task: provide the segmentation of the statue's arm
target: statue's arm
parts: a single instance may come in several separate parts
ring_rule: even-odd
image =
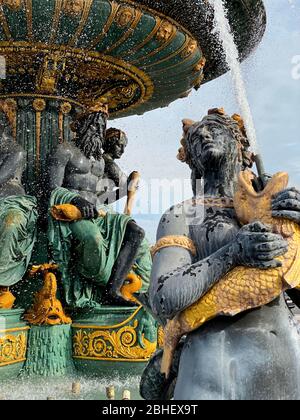
[[[108,178],[114,182],[115,187],[121,188],[125,186],[126,185],[127,186],[128,177],[126,175],[116,163],[112,160],[110,160],[104,157],[105,161],[105,171],[107,175]]]
[[[49,169],[48,167],[49,175],[49,185],[50,191],[63,186],[65,174],[66,167],[70,160],[72,156],[72,152],[69,146],[65,144],[58,146],[54,153],[49,160]]]
[[[275,268],[281,265],[276,258],[288,251],[288,243],[279,235],[273,234],[268,227],[259,222],[255,222],[240,229],[235,220],[228,219],[216,224],[214,231],[216,236],[223,245],[208,257],[195,262],[190,251],[177,247],[162,248],[154,257],[150,291],[150,304],[155,315],[162,320],[170,319],[197,301],[205,294],[226,274],[235,267],[239,265],[264,269]],[[158,238],[171,235],[188,235],[188,227],[182,215],[175,218],[173,214],[164,216],[160,224]]]
[[[16,149],[14,152],[8,151],[1,156],[2,160],[0,167],[0,185],[4,184],[15,177],[17,171],[21,168],[25,168],[25,152],[20,148],[16,145]]]
[[[200,261],[194,262],[193,251],[180,246],[173,246],[160,249],[154,256],[150,290],[150,300],[153,312],[159,319],[169,319],[174,317],[175,315],[191,305],[198,300],[219,280],[236,265],[234,246],[232,240],[236,235],[238,230],[235,224],[223,224],[220,234],[224,235],[224,240],[227,244],[209,257]],[[165,215],[160,224],[158,234],[158,240],[164,237],[172,237],[177,238],[189,236],[188,227],[182,215],[178,216],[174,220],[174,215]]]

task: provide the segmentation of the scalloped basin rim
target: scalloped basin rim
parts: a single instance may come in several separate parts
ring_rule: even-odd
[[[213,79],[225,73],[228,69],[226,65],[220,57],[219,53],[216,49],[217,39],[211,34],[212,26],[212,18],[209,19],[209,23],[207,26],[207,0],[134,0],[134,2],[142,4],[164,13],[179,23],[189,31],[197,40],[200,44],[207,62],[204,72],[205,76],[204,83]],[[242,60],[246,59],[258,45],[262,39],[266,29],[267,19],[266,11],[263,0],[225,0],[228,11],[230,24],[235,36],[241,59]]]

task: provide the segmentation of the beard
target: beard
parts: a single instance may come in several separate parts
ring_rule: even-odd
[[[87,158],[89,159],[93,156],[96,160],[100,160],[102,157],[102,140],[99,134],[92,132],[91,134],[88,129],[87,132],[77,139],[76,144]]]

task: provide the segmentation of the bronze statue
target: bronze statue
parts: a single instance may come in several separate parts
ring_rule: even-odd
[[[48,237],[54,261],[59,264],[64,281],[65,299],[68,305],[76,307],[89,307],[102,302],[103,296],[108,296],[105,292],[108,288],[110,295],[116,298],[121,295],[121,289],[127,276],[132,269],[143,279],[143,289],[147,288],[150,274],[151,260],[148,243],[144,239],[145,235],[143,230],[127,215],[114,213],[105,206],[119,199],[122,195],[115,191],[105,191],[105,163],[102,150],[106,131],[107,113],[103,110],[92,110],[78,118],[73,127],[76,132],[76,138],[73,144],[67,142],[59,145],[50,160],[50,187],[53,192],[50,201],[50,207],[65,204],[71,204],[79,210],[82,216],[82,220],[69,223],[56,221],[50,218]],[[106,209],[105,216],[99,217],[99,209]],[[73,270],[69,269],[73,260]]]
[[[279,268],[288,250],[288,241],[281,234],[272,232],[269,227],[259,222],[253,222],[243,227],[235,209],[233,200],[238,186],[238,175],[252,165],[248,141],[239,120],[226,115],[223,110],[212,110],[201,122],[185,124],[185,133],[181,155],[191,166],[194,198],[173,208],[163,216],[158,231],[158,242],[154,249],[154,257],[149,299],[152,310],[164,325],[201,300],[220,281],[237,266],[241,266],[267,270]],[[190,333],[177,349],[168,377],[161,372],[166,367],[161,365],[162,352],[158,353],[150,363],[144,374],[141,385],[142,395],[147,399],[162,399],[173,389],[175,399],[189,400],[194,399],[299,399],[300,393],[298,372],[299,344],[296,328],[291,325],[291,314],[280,291],[280,296],[264,306],[230,317],[218,317]],[[280,192],[273,200],[273,217],[287,218],[296,223],[300,222],[300,193],[293,188]],[[198,196],[199,179],[203,180],[204,196]],[[204,213],[202,219],[196,210],[204,206]],[[255,288],[253,294],[253,303],[249,308],[255,308]],[[211,313],[217,313],[210,307]]]
[[[122,157],[128,144],[128,140],[126,135],[123,131],[113,128],[107,129],[105,141],[103,146],[104,152],[103,156],[105,163],[105,177],[113,182],[114,186],[118,188],[123,189],[127,192],[127,188],[128,178],[115,161],[118,160]]]
[[[36,238],[37,208],[36,198],[26,195],[22,182],[22,175],[24,171],[26,159],[24,150],[13,139],[9,124],[6,120],[5,114],[2,114],[0,126],[0,229],[0,309],[7,309],[13,306],[14,299],[8,288],[18,283],[23,277],[27,270],[32,254]]]

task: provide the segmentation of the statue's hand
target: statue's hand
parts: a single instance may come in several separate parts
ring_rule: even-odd
[[[285,190],[281,192],[275,196],[272,202],[272,213],[273,217],[278,218],[283,218],[288,219],[299,224],[300,224],[300,192],[295,188],[291,188]]]
[[[280,235],[272,233],[270,228],[260,222],[255,222],[243,227],[239,232],[236,238],[236,242],[234,244],[235,251],[234,252],[237,265],[241,265],[249,267],[253,267],[262,269],[277,268],[283,265],[275,258],[285,254],[288,250],[288,244]]]
[[[88,220],[95,219],[98,217],[98,212],[96,207],[91,203],[79,196],[74,199],[73,199],[71,203],[79,209],[81,213],[83,218]]]

